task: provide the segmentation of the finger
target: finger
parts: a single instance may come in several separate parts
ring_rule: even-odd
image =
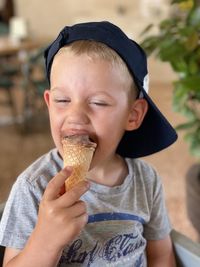
[[[78,217],[75,217],[72,221],[72,222],[66,229],[66,235],[68,235],[68,240],[69,238],[70,242],[76,238],[81,232],[84,227],[87,223],[88,221],[88,217],[87,213],[85,213]]]
[[[66,191],[65,189],[65,185],[64,183],[60,189],[59,196],[59,197],[63,195]]]
[[[88,215],[89,214],[85,213],[83,214],[78,217],[74,218],[73,222],[74,224],[79,225],[80,228],[84,227],[85,225],[88,221]]]
[[[64,184],[66,179],[71,175],[72,169],[69,167],[62,169],[56,176],[52,178],[48,184],[44,193],[43,199],[44,197],[46,200],[50,200],[57,199],[59,196],[61,189],[62,188]]]
[[[86,213],[87,213],[86,205],[85,202],[81,201],[76,202],[73,206],[72,206],[67,209],[67,216],[72,217],[70,218],[74,217],[73,218],[79,217]]]
[[[87,192],[90,186],[89,182],[87,181],[82,181],[78,183],[73,187],[73,188],[63,194],[57,201],[61,203],[58,205],[65,207],[69,207],[75,204],[80,198],[83,194]]]

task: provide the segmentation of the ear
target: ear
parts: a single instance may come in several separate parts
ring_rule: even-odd
[[[146,100],[144,99],[136,99],[132,105],[130,113],[128,119],[126,127],[126,130],[129,131],[134,130],[139,128],[142,123],[145,116],[147,112],[148,108],[148,104]]]
[[[44,95],[44,99],[47,106],[49,109],[50,101],[50,90],[46,89],[48,90],[45,90]]]

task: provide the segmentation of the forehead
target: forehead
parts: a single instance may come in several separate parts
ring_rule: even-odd
[[[92,58],[99,58],[112,62],[118,62],[119,64],[126,65],[125,63],[117,53],[112,49],[108,46],[103,43],[95,41],[89,40],[80,40],[71,43],[61,48],[58,52],[58,54],[63,51],[71,51],[75,54],[77,55],[86,54]]]
[[[98,59],[100,60],[104,60],[110,64],[113,68],[117,68],[120,73],[120,75],[127,83],[134,84],[133,78],[126,64],[118,54],[112,49],[106,45],[102,43],[94,41],[82,40],[81,41],[77,41],[67,45],[67,46],[62,47],[55,56],[53,62],[57,60],[55,59],[61,56],[59,55],[67,55],[71,56],[76,55],[81,57],[86,55],[91,61],[93,60],[98,63]]]
[[[71,52],[63,52],[58,54],[55,58],[52,66],[51,79],[51,84],[52,86],[56,83],[66,84],[74,79],[75,81],[79,81],[81,83],[88,83],[88,84],[92,83],[98,85],[106,85],[110,82],[116,86],[121,86],[126,87],[130,85],[127,80],[121,71],[119,67],[114,67],[110,62],[97,58],[92,58],[85,54],[77,55],[70,51]]]

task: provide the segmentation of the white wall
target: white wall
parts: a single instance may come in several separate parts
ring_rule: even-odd
[[[109,20],[117,24],[125,30],[137,40],[142,29],[150,22],[156,22],[167,14],[170,6],[166,3],[170,0],[92,0],[20,0],[15,0],[16,11],[18,15],[27,18],[31,34],[53,36],[60,30],[60,28],[68,24],[72,24],[76,22],[91,20]],[[164,5],[161,5],[162,1]]]
[[[169,12],[169,4],[170,0],[90,0],[16,0],[15,3],[17,15],[25,18],[28,24],[29,31],[31,36],[42,36],[54,38],[65,25],[86,21],[91,21],[108,20],[116,24],[124,30],[132,38],[139,42],[140,40],[140,34],[144,28],[150,23],[157,23],[162,18],[166,16]],[[167,81],[173,79],[174,77],[168,65],[164,64],[157,66],[157,62],[153,59],[150,60],[151,66],[150,70],[152,73],[152,80],[159,81]],[[163,75],[159,72],[166,73]]]

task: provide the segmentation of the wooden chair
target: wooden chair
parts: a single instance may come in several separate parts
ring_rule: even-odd
[[[179,232],[175,231],[177,230],[172,230],[171,234],[171,238],[173,243],[176,257],[177,265],[179,267],[199,267],[200,265],[200,243],[193,242],[193,241],[184,235]]]
[[[3,264],[4,250],[6,249],[2,246],[0,246],[0,266],[4,265]],[[1,203],[0,206],[0,219],[1,221],[2,214],[4,209],[5,203]]]

